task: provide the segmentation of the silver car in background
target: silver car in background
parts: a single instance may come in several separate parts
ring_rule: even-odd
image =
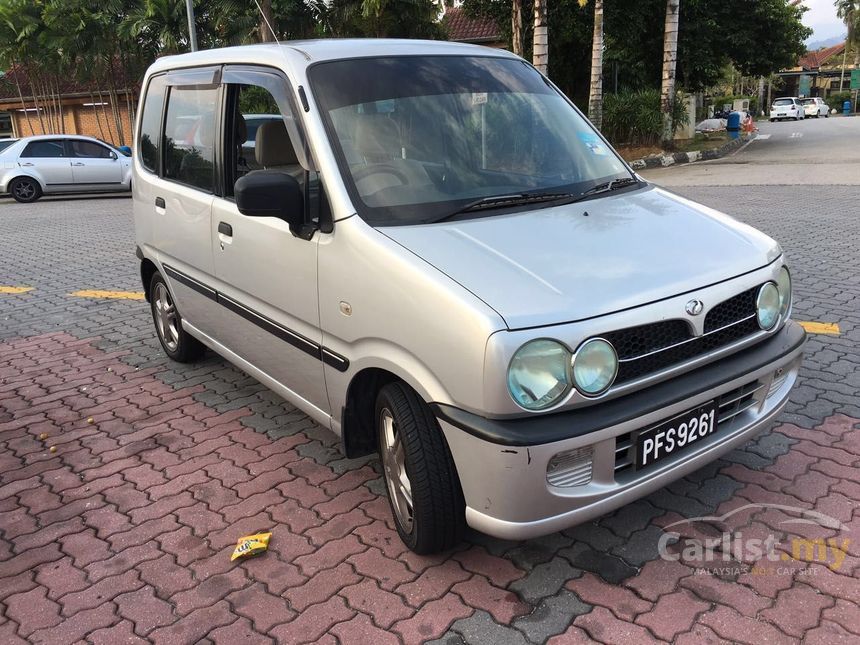
[[[28,203],[36,201],[44,194],[128,191],[131,187],[132,160],[118,150],[95,138],[76,135],[42,135],[20,138],[0,152],[0,194],[9,193],[17,202]]]
[[[791,318],[791,278],[778,243],[742,222],[653,186],[635,174],[568,99],[530,64],[506,51],[442,42],[333,39],[213,50],[158,59],[145,76],[135,138],[134,212],[141,277],[159,341],[170,358],[192,362],[209,346],[341,437],[347,457],[379,453],[396,528],[407,547],[422,554],[455,546],[466,525],[500,538],[523,539],[553,532],[609,512],[703,466],[755,436],[780,413],[798,376],[805,333]],[[250,149],[244,116],[256,104],[275,105],[282,118],[261,122]]]

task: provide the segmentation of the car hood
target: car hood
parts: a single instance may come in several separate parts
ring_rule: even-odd
[[[765,266],[781,255],[780,247],[770,237],[728,216],[665,191],[652,187],[567,205],[441,224],[379,228],[380,231],[453,279],[498,312],[510,329],[543,326],[595,317],[692,291]]]

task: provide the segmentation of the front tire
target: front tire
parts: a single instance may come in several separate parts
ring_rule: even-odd
[[[42,190],[40,184],[34,179],[30,177],[17,177],[9,184],[9,191],[14,199],[20,203],[32,203],[39,199],[42,195]]]
[[[177,362],[186,363],[192,362],[200,358],[205,350],[204,346],[195,338],[186,332],[182,326],[182,319],[176,307],[171,294],[163,277],[159,272],[155,272],[150,283],[150,305],[157,336],[166,355]]]
[[[419,555],[448,550],[460,542],[465,526],[465,505],[459,480],[453,460],[443,434],[432,412],[413,390],[401,382],[393,382],[384,386],[378,394],[375,413],[380,458],[392,513],[398,533],[408,548]]]

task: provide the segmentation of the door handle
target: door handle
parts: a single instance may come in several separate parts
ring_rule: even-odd
[[[32,162],[22,162],[24,163],[20,163],[20,166],[25,167],[30,167],[34,165]]]
[[[81,162],[74,162],[70,165],[75,166],[85,166],[85,163]]]
[[[218,233],[230,237],[233,235],[233,230],[231,225],[225,222],[220,222],[218,226]]]
[[[166,206],[165,200],[161,197],[156,197],[155,200],[155,206],[159,208],[165,208]]]

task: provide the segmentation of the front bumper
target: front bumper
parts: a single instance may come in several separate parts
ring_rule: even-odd
[[[471,527],[493,536],[508,539],[526,539],[551,533],[592,519],[638,499],[699,468],[745,442],[765,428],[781,411],[798,376],[806,334],[798,324],[789,321],[779,333],[751,348],[681,376],[618,399],[568,412],[513,420],[491,420],[440,404],[433,405],[458,470],[466,502],[466,521]],[[746,393],[745,408],[718,424],[716,432],[652,466],[637,472],[623,461],[631,432],[647,428],[714,399],[734,399],[736,392]],[[558,486],[548,482],[548,466],[559,453],[591,448],[590,478],[579,485]]]

